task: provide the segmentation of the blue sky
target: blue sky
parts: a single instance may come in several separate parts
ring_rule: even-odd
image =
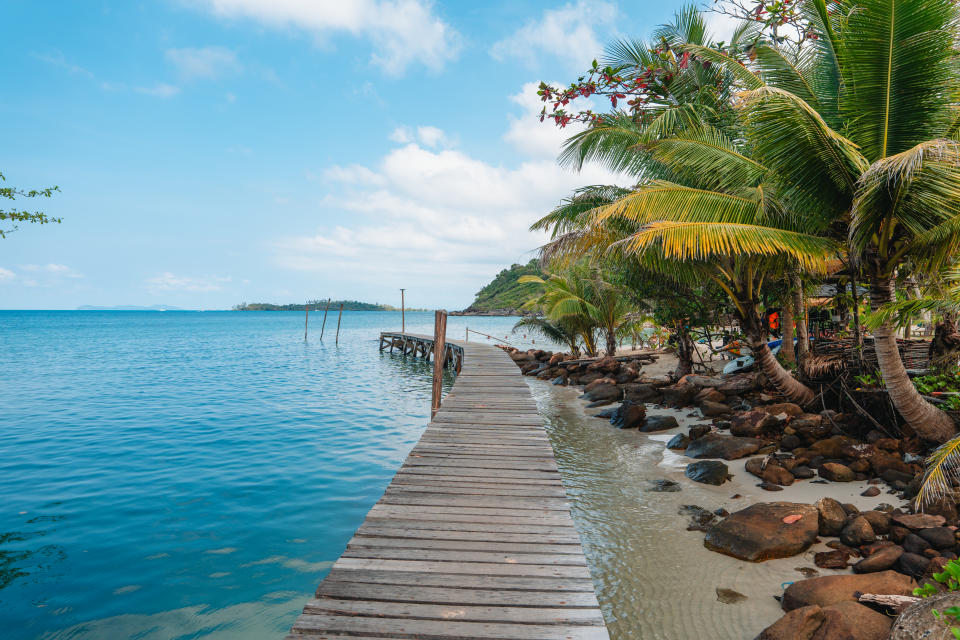
[[[330,297],[396,303],[404,286],[409,306],[463,308],[489,279],[509,263],[528,260],[542,238],[525,229],[577,186],[624,179],[591,167],[578,176],[557,166],[554,158],[564,135],[536,119],[538,80],[569,82],[615,37],[644,36],[681,6],[682,2],[431,2],[424,0],[182,0],[87,2],[4,0],[5,35],[0,44],[7,72],[5,97],[0,102],[4,132],[0,165],[8,184],[26,188],[59,185],[62,191],[42,207],[65,220],[62,225],[25,227],[0,241],[0,308],[72,309],[79,305],[160,304],[217,310],[244,301],[288,302]]]

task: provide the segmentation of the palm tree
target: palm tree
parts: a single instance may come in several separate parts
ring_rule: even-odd
[[[565,273],[546,273],[546,278],[530,275],[520,276],[518,283],[535,283],[544,286],[544,291],[540,296],[527,302],[523,308],[541,310],[546,314],[547,321],[551,324],[564,326],[564,331],[576,337],[589,357],[597,356],[596,337],[597,323],[584,301],[589,292],[583,278],[572,272]]]
[[[580,349],[580,336],[577,332],[575,325],[562,319],[554,322],[540,316],[528,316],[520,319],[513,327],[512,332],[517,333],[522,330],[531,332],[555,343],[565,345],[569,348],[572,355],[578,356]]]
[[[534,276],[522,276],[518,282],[542,284],[546,291],[538,304],[544,305],[548,320],[556,322],[566,320],[593,327],[600,331],[605,339],[607,356],[612,356],[616,353],[618,333],[632,322],[631,313],[636,310],[626,293],[610,282],[605,273],[598,267],[580,264],[571,266],[562,274],[549,274],[547,280]]]
[[[893,300],[893,278],[906,261],[932,272],[960,248],[960,151],[957,144],[960,67],[957,63],[958,10],[953,0],[846,0],[826,5],[825,0],[809,0],[806,14],[817,40],[795,65],[771,46],[762,46],[751,71],[728,57],[700,46],[686,49],[726,67],[748,89],[739,103],[755,158],[770,168],[776,189],[796,212],[812,220],[826,221],[824,232],[849,243],[852,258],[862,267],[869,280],[872,307],[877,308]],[[957,430],[949,416],[924,400],[910,381],[898,351],[895,331],[888,322],[873,329],[878,363],[893,404],[913,430],[927,440],[943,442]]]

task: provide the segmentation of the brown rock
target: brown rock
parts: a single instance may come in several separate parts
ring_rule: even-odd
[[[718,391],[727,395],[741,395],[759,389],[761,385],[761,378],[756,374],[750,372],[745,374],[737,374],[725,377],[723,382],[717,387]]]
[[[731,434],[735,436],[748,437],[754,437],[766,432],[775,430],[778,425],[777,419],[765,412],[760,410],[753,410],[747,412],[735,414],[730,420],[731,424],[730,429]]]
[[[818,500],[815,504],[820,516],[819,534],[826,536],[838,536],[843,529],[847,516],[841,505],[838,501],[831,498],[826,497]]]
[[[798,416],[804,413],[801,407],[792,403],[787,402],[783,403],[778,403],[762,407],[762,410],[772,416],[776,416],[785,415],[790,418]]]
[[[693,385],[688,383],[681,382],[674,385],[668,386],[661,389],[663,396],[664,403],[670,406],[677,407],[688,406],[692,404],[695,396],[699,389]]]
[[[901,514],[892,516],[893,522],[911,530],[916,530],[942,526],[946,523],[945,518],[941,516],[924,513],[916,514]]]
[[[827,552],[818,552],[814,554],[814,562],[817,567],[832,569],[846,569],[848,562],[849,554],[840,550],[835,550]]]
[[[840,535],[840,540],[845,544],[852,547],[857,547],[864,544],[870,543],[876,540],[876,536],[868,520],[862,516],[856,516],[845,526]]]
[[[825,614],[819,606],[815,605],[796,609],[789,612],[770,626],[765,629],[757,636],[756,640],[811,640],[825,620]]]
[[[822,608],[827,617],[826,623],[830,621],[831,613],[837,615],[843,622],[854,640],[886,640],[890,632],[893,620],[887,616],[859,603],[844,601]],[[836,636],[830,635],[821,635],[826,640],[831,640]],[[823,624],[817,633],[826,633]]]
[[[882,511],[872,510],[860,512],[860,515],[868,520],[874,532],[879,535],[887,534],[889,532],[891,524],[891,515]]]
[[[588,371],[598,371],[609,374],[615,373],[620,369],[621,363],[611,356],[606,356],[586,366]]]
[[[695,397],[695,400],[698,404],[707,401],[718,403],[722,403],[726,401],[726,396],[718,391],[714,388],[707,387],[700,390]]]
[[[842,451],[844,446],[847,442],[847,438],[843,436],[834,436],[813,443],[808,449],[815,455],[821,455],[829,459],[838,459],[843,457]]]
[[[702,415],[706,417],[717,417],[729,414],[732,410],[728,405],[721,403],[705,400],[700,403]]]
[[[871,486],[859,495],[866,497],[874,497],[880,494],[880,489],[875,486]]]
[[[855,476],[853,471],[845,465],[838,463],[828,463],[823,464],[819,471],[819,476],[825,479],[836,482],[849,482],[854,480]]]
[[[785,502],[755,504],[732,514],[709,530],[703,544],[709,549],[745,560],[757,562],[775,558],[792,556],[807,549],[817,537],[819,517],[817,509],[810,505]],[[795,515],[801,515],[800,519],[788,524],[782,519]]]
[[[936,619],[932,612],[933,609],[941,611],[954,606],[960,606],[960,592],[946,592],[922,599],[906,608],[896,620],[893,625],[888,640],[955,640],[948,626]]]
[[[761,444],[758,440],[750,438],[742,438],[711,433],[691,441],[686,451],[686,455],[693,458],[722,458],[728,460],[738,459],[754,453],[759,449]]]
[[[912,579],[894,571],[889,570],[876,573],[864,574],[846,574],[826,576],[795,582],[784,591],[781,607],[788,611],[811,605],[828,606],[844,601],[857,602],[856,592],[889,595],[911,595],[917,583]]]
[[[873,573],[890,569],[894,567],[904,551],[902,547],[894,545],[886,547],[880,549],[854,564],[853,569],[854,573]]]

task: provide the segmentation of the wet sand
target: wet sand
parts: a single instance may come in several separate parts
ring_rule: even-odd
[[[654,434],[615,429],[607,420],[591,417],[597,409],[586,410],[579,390],[530,379],[530,385],[547,425],[599,596],[612,639],[751,639],[783,614],[773,595],[779,595],[788,583],[805,578],[799,569],[808,569],[824,576],[842,572],[814,567],[813,553],[829,549],[821,542],[795,557],[758,563],[745,562],[705,549],[702,532],[687,531],[689,516],[678,513],[683,505],[697,505],[712,511],[721,507],[733,512],[756,502],[781,501],[812,503],[826,495],[864,510],[885,502],[899,506],[895,496],[884,493],[870,499],[859,495],[869,486],[866,482],[815,484],[802,480],[779,492],[768,492],[756,487],[760,480],[743,470],[747,458],[726,462],[735,478],[718,487],[691,482],[683,473],[689,458],[664,446],[677,433],[685,433],[691,424],[708,423],[694,410],[657,409],[648,405],[648,415],[674,415],[681,427]],[[679,482],[680,492],[659,492],[650,490],[660,478]],[[719,601],[717,589],[730,589],[747,597],[730,604]],[[644,367],[644,373],[654,374],[653,367]]]

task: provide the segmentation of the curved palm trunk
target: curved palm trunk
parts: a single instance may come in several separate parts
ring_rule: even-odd
[[[925,440],[942,443],[954,436],[957,431],[953,421],[948,415],[925,400],[914,386],[908,375],[897,346],[895,330],[888,322],[874,329],[874,346],[882,376],[893,405],[913,430]],[[879,277],[875,275],[870,280],[871,308],[876,309],[893,299],[893,286],[891,277]]]
[[[749,303],[743,306],[748,310],[741,319],[742,329],[747,338],[756,361],[760,368],[777,390],[791,401],[800,405],[805,405],[811,402],[816,395],[812,390],[794,377],[791,373],[784,368],[774,356],[767,345],[761,319],[755,303]]]

